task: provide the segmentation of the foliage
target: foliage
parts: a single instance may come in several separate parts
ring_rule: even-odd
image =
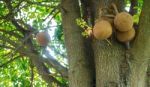
[[[77,26],[78,24],[83,30],[84,28],[84,32],[82,32],[82,35],[87,38],[89,37],[91,32],[89,33],[87,32],[92,30],[92,28],[86,23],[87,22],[82,19],[76,19]]]
[[[31,75],[30,58],[26,56],[28,55],[22,54],[21,54],[16,50],[20,49],[19,47],[27,48],[29,48],[25,45],[22,46],[24,40],[25,34],[24,32],[20,32],[13,23],[16,21],[17,23],[27,30],[30,29],[35,29],[35,31],[41,31],[40,30],[44,31],[48,31],[51,27],[53,27],[52,23],[52,19],[56,21],[56,22],[60,22],[60,14],[58,9],[59,0],[47,1],[49,0],[9,0],[12,2],[5,2],[5,0],[1,0],[0,3],[0,52],[0,60],[1,60],[0,64],[2,65],[0,68],[0,75],[1,73],[0,80],[0,86],[7,87],[25,87],[23,86],[28,87],[31,85],[30,77],[31,79]],[[45,87],[48,85],[47,84],[41,77],[38,73],[38,72],[35,66],[34,69],[34,76],[33,85],[36,87]],[[61,36],[61,38],[56,39],[53,39],[54,45],[52,46],[56,49],[54,50],[60,51],[59,47],[55,45],[56,44],[56,40],[62,42],[58,44],[60,44],[64,45],[63,40],[63,35],[57,33],[60,29],[57,29],[55,37],[59,37]],[[39,47],[34,37],[36,34],[36,32],[31,36],[33,37],[32,42],[35,48],[39,53],[43,50]],[[65,85],[68,82],[58,76],[57,79]],[[54,54],[59,58],[55,58],[61,61],[63,61],[61,56],[56,55],[58,54]],[[15,21],[10,21],[15,18]],[[52,66],[48,68],[52,69]],[[54,8],[57,8],[55,11]],[[18,47],[16,47],[17,43]],[[64,49],[64,47],[60,49]],[[32,28],[29,27],[32,26]],[[62,33],[62,29],[61,32]]]

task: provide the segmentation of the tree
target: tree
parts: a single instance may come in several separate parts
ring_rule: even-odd
[[[84,0],[55,0],[51,1],[45,0],[46,1],[38,0],[17,0],[0,0],[1,7],[0,8],[1,16],[0,14],[0,19],[1,24],[0,29],[0,54],[2,62],[1,68],[5,70],[4,66],[11,66],[10,63],[20,63],[29,67],[31,72],[30,82],[25,83],[31,86],[36,86],[35,82],[37,77],[33,77],[37,69],[38,73],[47,84],[48,86],[53,87],[67,87],[65,86],[74,87],[145,87],[149,86],[149,79],[147,73],[149,71],[148,67],[149,59],[149,51],[150,38],[148,37],[150,24],[150,19],[149,15],[150,13],[148,0]],[[135,17],[136,38],[131,42],[131,48],[127,50],[123,43],[119,43],[116,38],[114,33],[108,40],[98,40],[93,37],[86,38],[81,34],[84,30],[78,25],[76,21],[78,18],[82,18],[89,26],[93,27],[96,21],[99,17],[100,9],[105,8],[110,9],[112,2],[116,5],[119,11],[120,12],[125,11],[125,7],[131,4],[129,12]],[[55,38],[51,40],[48,46],[44,46],[40,47],[39,46],[34,38],[35,34],[40,31],[49,31],[48,28],[52,28],[54,26],[50,26],[52,19],[57,23],[56,28]],[[66,56],[65,52],[67,53],[68,66],[60,62],[65,60]],[[55,59],[47,49],[51,49],[55,54]],[[10,82],[16,81],[13,76]],[[30,75],[28,70],[26,77]],[[21,82],[28,81],[26,79]],[[41,82],[41,85],[45,85],[45,84]],[[139,18],[140,11],[141,9],[141,14]],[[66,49],[66,51],[60,51],[62,50]],[[32,80],[35,78],[35,81]],[[64,44],[63,39],[65,42]],[[23,77],[20,78],[23,79]]]
[[[129,52],[130,56],[125,56],[126,52],[115,40],[111,41],[113,46],[108,46],[106,41],[102,41],[94,40],[87,43],[86,41],[86,45],[92,43],[92,47],[94,52],[94,57],[90,57],[90,58],[95,60],[96,80],[96,86],[99,87],[103,87],[107,86],[114,87],[123,85],[129,87],[144,87],[145,85],[145,77],[147,69],[148,60],[148,56],[143,58],[142,56],[146,56],[147,53],[145,54],[146,49],[142,49],[145,48],[140,45],[145,46],[147,45],[137,44],[140,43],[145,43],[147,37],[145,33],[147,32],[148,34],[148,31],[144,30],[146,25],[150,25],[142,21],[146,20],[141,15],[140,19],[138,35],[137,35],[135,40],[133,46]],[[75,22],[69,22],[68,24],[68,21],[74,20],[79,17],[81,16],[78,13],[79,8],[74,4],[79,2],[75,1],[71,4],[71,0],[66,0],[66,2],[67,3],[63,5],[66,10],[66,15],[63,19],[64,23],[64,33],[68,32],[65,36],[66,38],[66,43],[68,47],[68,56],[70,55],[69,59],[70,58],[71,58],[69,64],[71,69],[69,73],[70,78],[75,78],[79,80],[73,81],[76,79],[70,79],[70,87],[80,87],[84,85],[86,87],[92,87],[91,85],[93,76],[94,68],[87,70],[87,66],[88,67],[93,65],[89,65],[91,61],[85,63],[84,60],[86,58],[86,62],[88,59],[88,57],[83,58],[81,56],[81,51],[86,49],[88,52],[90,47],[86,47],[83,41],[79,43],[79,42],[82,37],[80,34],[77,34],[77,30],[75,30],[77,26],[75,26]],[[91,13],[95,16],[98,12],[97,8],[98,10],[99,5],[96,4],[99,3],[100,7],[104,7],[106,5],[110,5],[112,1],[107,1],[103,0],[99,1],[84,1],[85,0],[82,1],[84,5],[91,8],[92,9]],[[118,0],[114,1],[114,3],[118,4],[121,9],[119,10],[124,10],[123,4],[124,6],[124,2],[119,0],[117,1]],[[127,62],[128,68],[129,66],[129,70],[125,71],[125,68],[124,68],[119,65],[123,63],[121,62]],[[142,11],[146,18],[146,13],[144,12],[149,12],[145,10],[147,1],[145,0],[144,3]],[[76,71],[80,72],[84,74],[80,80],[80,75],[77,74],[79,73],[73,73]],[[80,63],[81,70],[79,67],[75,68],[76,65],[79,65],[78,63]],[[76,38],[75,42],[71,42],[73,38]],[[141,30],[145,32],[143,37]],[[140,41],[143,39],[145,35],[145,41]],[[77,43],[76,40],[78,41],[79,45],[77,46],[76,47]],[[79,58],[80,57],[81,59],[75,60],[75,58]],[[72,39],[71,37],[68,33],[72,34]],[[92,52],[88,53],[92,55]],[[72,46],[73,44],[74,48],[70,46]],[[82,54],[83,55],[86,55],[86,51],[85,54]],[[74,11],[75,12],[77,13],[75,15]],[[123,59],[126,58],[126,61]],[[77,36],[78,36],[78,40],[77,40]],[[139,49],[137,48],[142,47]],[[149,52],[148,49],[147,52]],[[85,80],[84,81],[84,82],[81,81]],[[75,9],[77,10],[72,10]],[[71,29],[73,30],[68,30]],[[78,49],[81,48],[83,49]],[[145,53],[140,53],[143,52]],[[73,63],[74,62],[75,62],[77,63]],[[81,69],[84,68],[86,69]]]

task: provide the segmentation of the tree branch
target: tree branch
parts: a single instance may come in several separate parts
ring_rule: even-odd
[[[53,46],[49,46],[50,49],[54,51],[57,55],[59,55],[64,58],[68,58],[66,57],[68,56],[62,53],[59,52],[61,51],[55,50],[57,49]]]
[[[37,59],[38,59],[42,62],[46,63],[51,66],[59,72],[63,77],[67,79],[68,77],[68,72],[67,68],[66,68],[63,66],[54,58],[49,54],[47,52],[46,56],[49,58],[43,58],[41,55],[40,57],[36,51],[34,51],[34,52],[30,50],[26,50],[29,48],[25,49],[21,48],[23,49],[18,49],[17,52],[20,52],[18,53],[23,54],[31,58],[32,58],[32,56],[36,58]]]
[[[142,87],[146,86],[145,80],[145,76],[147,71],[148,66],[148,62],[150,58],[150,53],[149,55],[150,49],[149,50],[150,42],[150,36],[149,38],[150,30],[150,18],[149,13],[150,15],[149,4],[150,6],[149,0],[144,0],[144,1],[141,14],[140,16],[139,27],[137,32],[136,37],[134,41],[132,49],[130,51],[129,61],[130,67],[130,75],[128,75],[129,80],[127,81],[129,81],[127,87],[133,87],[144,86]],[[141,78],[139,79],[135,79],[135,77],[137,78]]]
[[[44,20],[44,21],[48,18],[50,18],[48,17],[54,13],[52,12],[54,12],[58,9],[60,8],[60,4],[56,6],[49,14]]]
[[[22,1],[18,1],[20,2],[14,7],[17,13],[17,11],[18,11],[20,6],[24,1],[25,0],[20,0]]]
[[[39,75],[41,75],[44,80],[48,83],[52,83],[52,82],[57,84],[61,87],[64,87],[61,82],[60,82],[52,76],[51,75],[51,74],[46,66],[44,65],[45,61],[43,61],[43,58],[39,56],[36,52],[37,51],[33,51],[26,49],[22,48],[24,49],[19,49],[17,52],[21,54],[23,54],[30,58],[35,67],[37,68]]]
[[[6,37],[4,37],[0,35],[0,40],[1,38],[4,42],[5,41],[15,47],[16,48],[12,50],[14,50],[14,53],[18,51],[18,49],[19,51],[21,47],[23,51],[24,50],[25,50],[23,47],[24,43],[31,37],[32,33],[31,33],[25,38],[24,39],[21,44],[15,43],[15,42],[11,40]],[[24,53],[23,52],[23,54],[24,54]]]
[[[32,61],[33,61],[33,63],[36,67],[38,71],[38,72],[47,83],[51,84],[53,82],[57,84],[58,86],[63,87],[64,87],[61,82],[60,82],[52,76],[49,74],[51,74],[48,69],[43,63],[41,60],[37,59],[37,57],[35,56],[30,56]]]
[[[61,12],[59,11],[58,11],[51,17],[50,21],[52,21],[53,18],[59,13]]]
[[[38,31],[36,29],[29,24],[26,23],[21,20],[17,20],[17,22],[21,25],[25,27],[24,30],[29,31],[36,33]]]
[[[66,78],[68,78],[68,69],[63,66],[54,58],[50,55],[48,51],[45,50],[44,53],[48,58],[44,58],[44,61],[48,64],[55,68],[59,73],[61,73],[62,76]]]
[[[34,73],[33,69],[34,71],[34,66],[31,59],[30,60],[30,67],[31,71],[30,69],[31,76],[30,81],[30,87],[33,87]]]
[[[16,29],[22,33],[24,36],[26,31],[22,26],[19,25],[15,19],[12,19],[11,21],[14,26],[15,24]]]

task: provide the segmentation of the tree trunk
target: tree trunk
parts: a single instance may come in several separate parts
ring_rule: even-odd
[[[148,67],[146,75],[146,81],[147,79],[146,84],[147,82],[146,87],[150,87],[150,62],[149,60]]]
[[[120,67],[121,61],[124,57],[125,59],[125,51],[122,46],[117,43],[115,39],[111,39],[113,38],[114,34],[109,40],[110,40],[110,41],[112,45],[111,45],[105,40],[101,41],[95,40],[93,40],[93,46],[95,59],[96,69],[96,87],[115,87],[119,86],[121,82],[120,79]],[[96,19],[98,15],[99,8],[109,7],[112,2],[116,3],[117,7],[118,6],[120,5],[122,8],[123,6],[123,4],[120,4],[124,2],[121,0],[113,0],[115,1],[109,0],[101,0],[97,1],[93,1],[93,4],[96,4],[94,5],[92,5],[95,12],[94,11],[95,17]],[[120,10],[123,8],[118,9]]]
[[[95,56],[96,72],[96,86],[99,87],[114,87],[118,86],[120,82],[119,83],[120,79],[119,77],[120,72],[119,71],[121,60],[122,59],[124,54],[122,50],[122,47],[117,47],[120,45],[116,46],[118,45],[115,43],[111,44],[114,46],[109,46],[107,42],[105,41],[95,41],[93,45],[94,49]]]
[[[133,45],[130,50],[126,51],[122,44],[118,43],[114,37],[116,35],[114,35],[109,39],[107,39],[111,42],[111,46],[106,40],[100,41],[93,39],[92,43],[95,61],[96,79],[96,87],[145,87],[146,79],[145,80],[148,63],[150,48],[148,48],[150,44],[149,31],[150,24],[149,19],[150,21],[149,13],[150,15],[150,11],[148,8],[148,4],[149,6],[148,0],[145,0],[142,13],[140,20],[140,25],[139,30]],[[80,18],[80,12],[77,0],[63,0],[62,3],[62,13],[65,38],[65,42],[69,59],[69,87],[92,87],[93,73],[92,74],[94,68],[88,66],[91,66],[89,59],[89,55],[87,56],[88,51],[86,51],[86,47],[85,42],[82,35],[81,34],[81,29],[77,27],[75,21],[79,16]],[[120,11],[124,10],[124,0],[90,0],[91,4],[91,9],[92,17],[90,18],[97,18],[97,16],[99,8],[107,7],[108,6],[113,2],[118,6],[119,10]],[[126,63],[125,68],[121,66]]]
[[[62,0],[62,4],[61,2],[62,8],[61,7],[62,13],[62,20],[65,38],[65,43],[67,50],[68,57],[69,63],[69,87],[92,87],[93,83],[93,72],[92,68],[88,68],[91,67],[91,66],[88,59],[89,59],[89,57],[86,53],[86,49],[84,44],[85,42],[84,38],[81,34],[81,30],[76,23],[76,19],[79,18],[80,18],[80,9],[78,5],[79,5],[78,0]]]
[[[136,38],[134,42],[133,47],[131,50],[130,63],[130,68],[131,72],[129,76],[129,82],[128,87],[145,87],[146,85],[145,86],[146,80],[146,71],[147,73],[148,61],[150,56],[149,52],[150,54],[150,36],[149,38],[150,32],[150,24],[149,20],[150,22],[150,17],[149,13],[150,15],[149,4],[150,6],[149,0],[144,0],[144,2],[141,15],[140,17],[139,30],[138,30]],[[132,61],[131,59],[132,57]]]

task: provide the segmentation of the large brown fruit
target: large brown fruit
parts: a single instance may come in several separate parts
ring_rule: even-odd
[[[49,40],[48,36],[46,32],[39,32],[38,34],[37,32],[36,38],[37,42],[42,46],[46,46],[48,44]]]
[[[135,34],[135,32],[134,28],[132,28],[128,31],[124,32],[120,32],[118,31],[117,33],[117,37],[118,41],[122,42],[126,42],[130,41],[134,38]]]
[[[98,22],[94,25],[93,32],[94,37],[99,40],[103,40],[109,38],[111,36],[112,32],[112,28],[111,24],[107,21],[106,20],[102,20]]]
[[[132,29],[133,25],[133,18],[129,13],[125,12],[120,12],[122,13],[118,13],[116,16],[114,20],[114,24],[117,30],[124,32],[125,31],[130,31],[128,30]]]

